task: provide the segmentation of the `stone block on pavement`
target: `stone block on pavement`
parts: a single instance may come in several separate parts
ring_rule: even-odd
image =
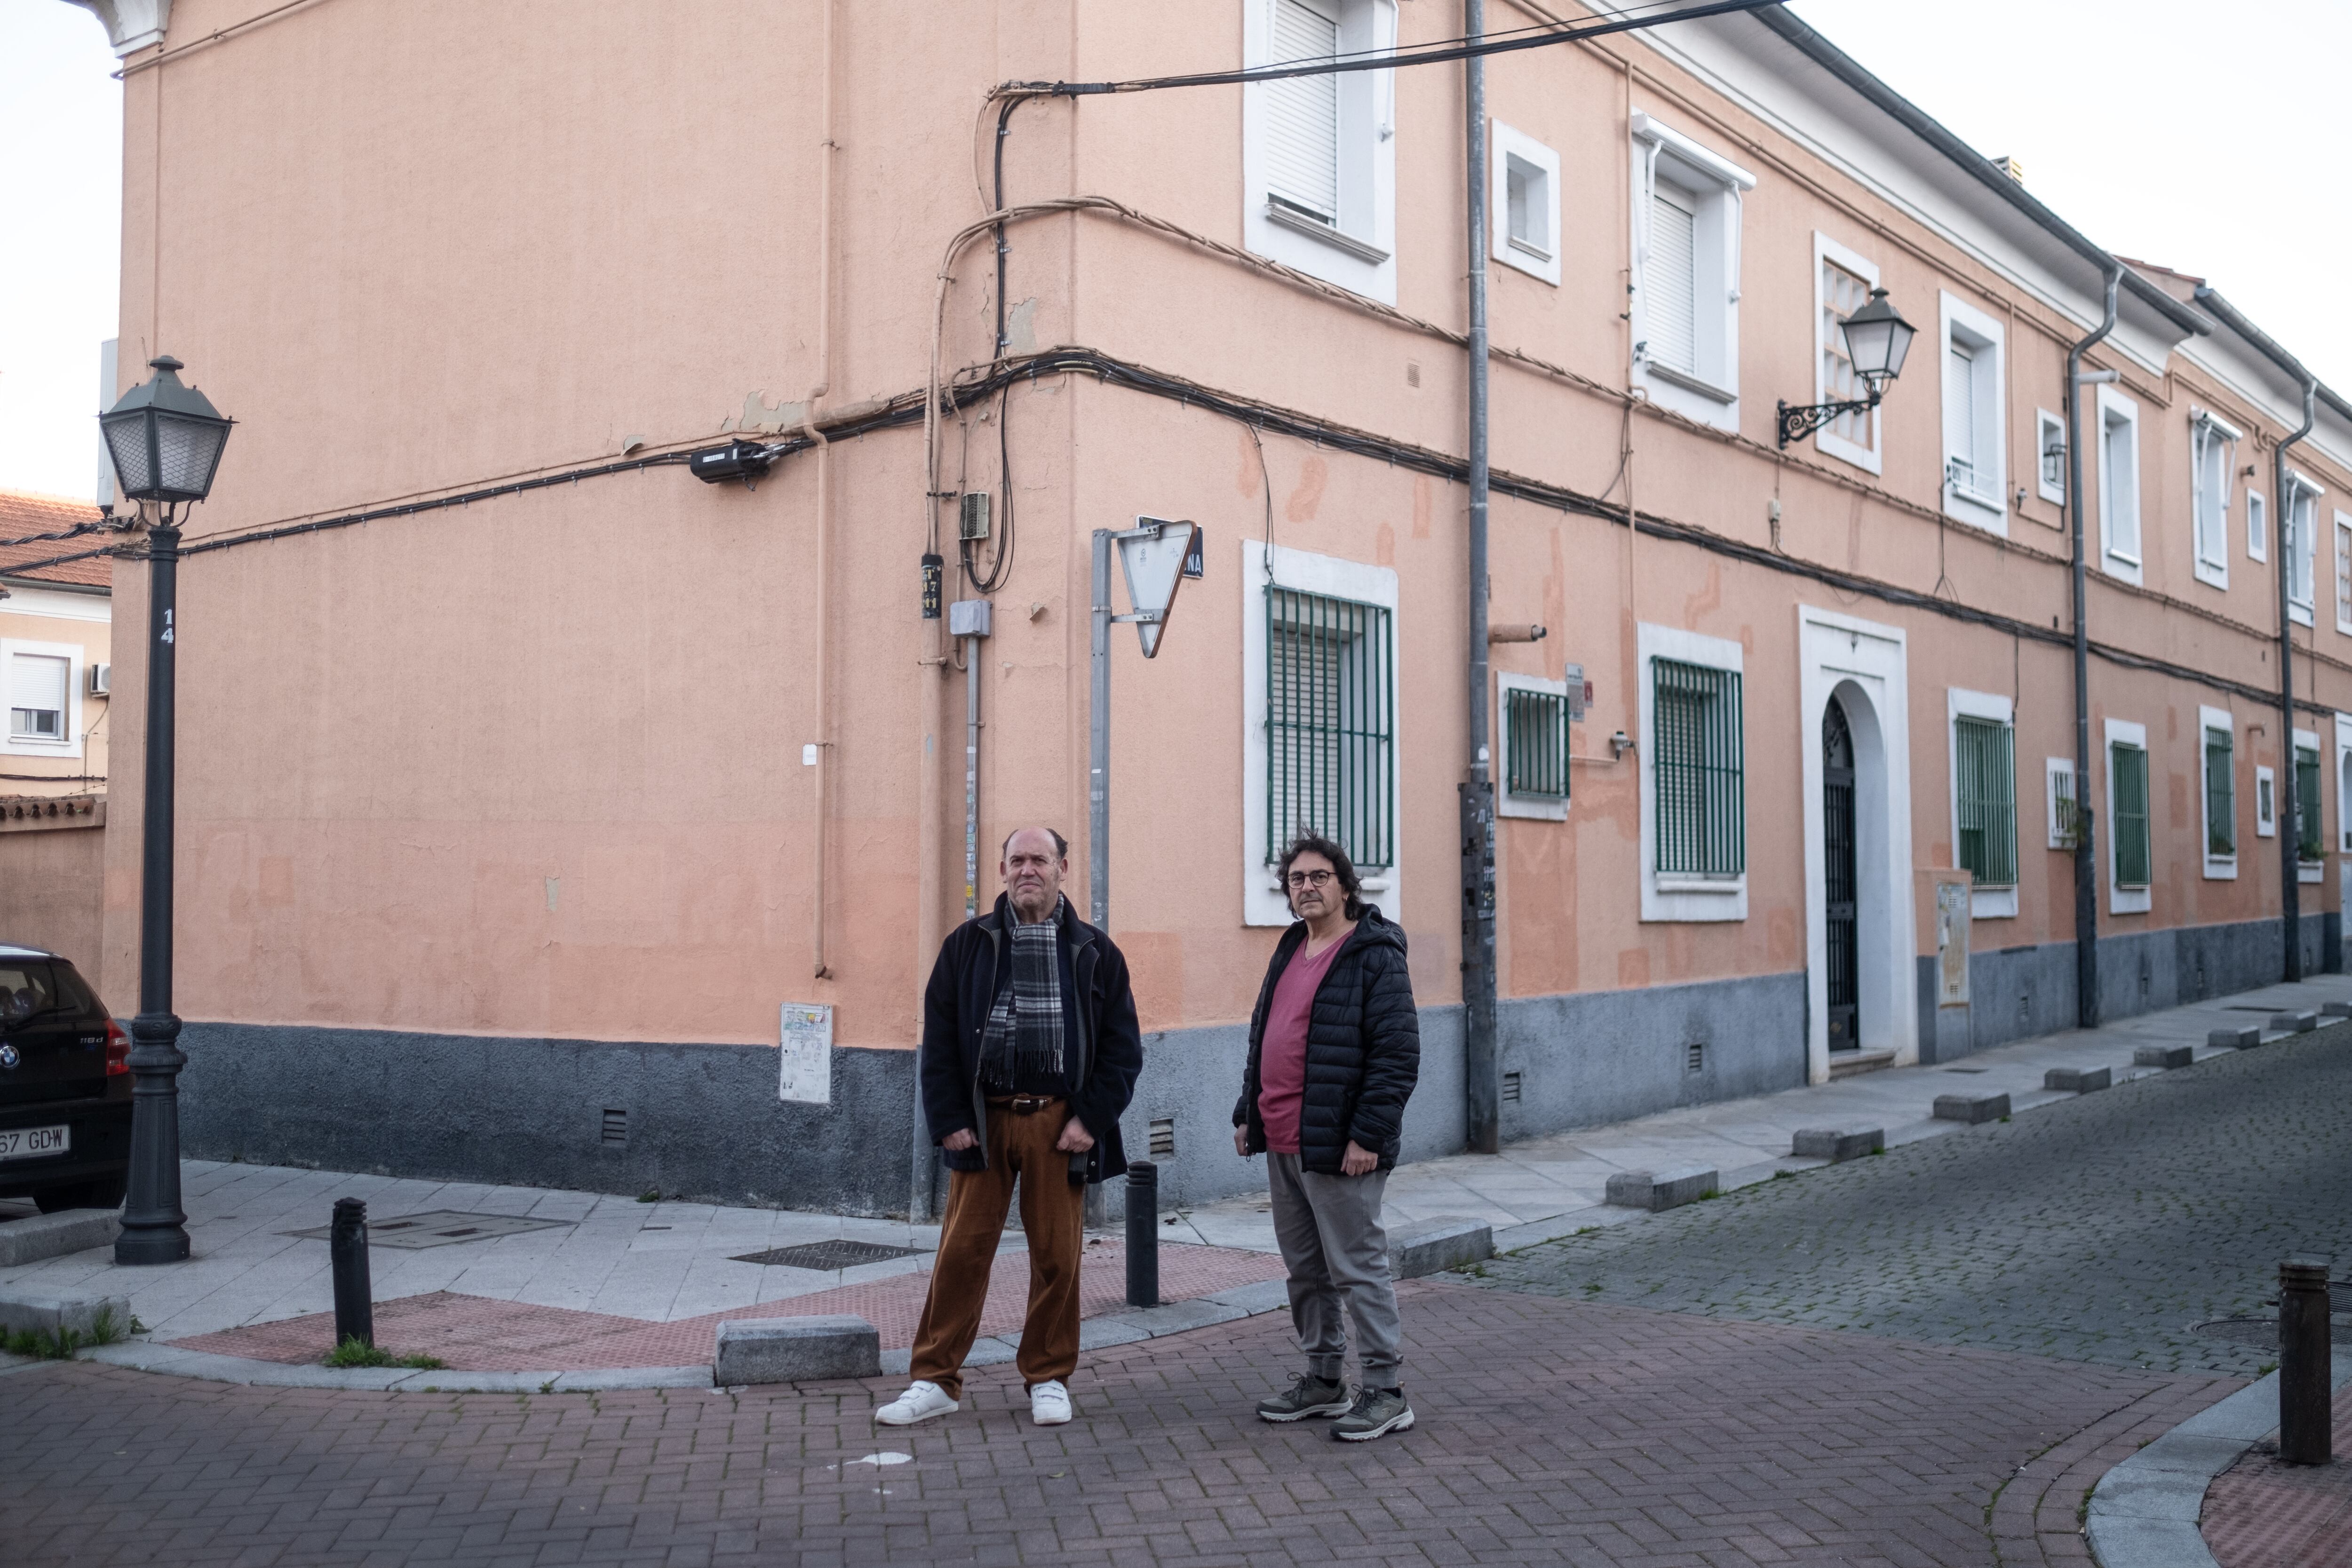
[[[1834,1163],[1883,1152],[1885,1145],[1884,1129],[1873,1129],[1850,1131],[1831,1129],[1799,1130],[1792,1136],[1791,1157],[1827,1159]]]
[[[850,1314],[722,1321],[717,1330],[714,1383],[720,1386],[875,1376],[881,1371],[878,1330],[865,1319]]]
[[[2337,1001],[2331,1001],[2324,1004],[2319,1010],[2323,1016],[2337,1018],[2352,1017],[2352,1002]]]
[[[1489,1258],[1494,1255],[1491,1226],[1485,1222],[1457,1217],[1437,1217],[1389,1232],[1389,1249],[1392,1277],[1399,1279],[1420,1278]]]
[[[2011,1099],[2005,1091],[1987,1093],[1938,1095],[1934,1101],[1933,1115],[1935,1119],[1974,1124],[1998,1121],[2011,1115]]]
[[[2058,1068],[2045,1071],[2044,1085],[2045,1090],[2064,1092],[2087,1093],[2108,1089],[2112,1083],[2112,1073],[2109,1068]]]
[[[1655,1172],[1642,1170],[1621,1171],[1611,1175],[1606,1183],[1605,1200],[1608,1205],[1657,1212],[1694,1202],[1718,1189],[1718,1173],[1715,1168],[1696,1165]]]
[[[2134,1066],[2157,1068],[2169,1070],[2191,1066],[2193,1059],[2193,1047],[2187,1045],[2174,1046],[2144,1046],[2135,1048]]]
[[[36,1215],[0,1224],[0,1268],[13,1267],[112,1244],[121,1229],[117,1210],[90,1208],[68,1210]]]
[[[2208,1047],[2244,1049],[2255,1047],[2261,1044],[2261,1032],[2259,1026],[2247,1026],[2210,1030],[2208,1037]]]
[[[2316,1028],[2318,1024],[2318,1013],[2312,1011],[2284,1012],[2274,1015],[2270,1021],[2270,1028],[2293,1033],[2307,1032]]]
[[[117,1338],[129,1333],[132,1321],[131,1303],[126,1296],[38,1290],[22,1287],[0,1288],[0,1331],[57,1334],[68,1330],[89,1339],[98,1333],[103,1318]]]

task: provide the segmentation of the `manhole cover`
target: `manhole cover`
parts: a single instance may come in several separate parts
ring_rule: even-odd
[[[922,1249],[843,1239],[836,1239],[778,1248],[736,1257],[732,1260],[765,1266],[782,1266],[818,1271],[835,1271],[848,1268],[919,1255]]]
[[[368,1223],[370,1246],[403,1249],[418,1249],[486,1239],[569,1225],[569,1222],[511,1215],[445,1211],[435,1211]],[[331,1236],[331,1226],[282,1234],[306,1238],[327,1239]]]
[[[2233,1318],[2197,1324],[2194,1331],[2203,1336],[2259,1349],[2275,1352],[2278,1348],[2278,1326],[2275,1318]],[[2352,1321],[2342,1321],[2340,1317],[2330,1321],[2330,1342],[2336,1346],[2352,1346]]]

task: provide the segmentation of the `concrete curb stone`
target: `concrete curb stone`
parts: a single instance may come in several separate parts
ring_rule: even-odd
[[[2318,1013],[2312,1011],[2278,1013],[2270,1019],[2270,1026],[2273,1029],[2292,1033],[2310,1032],[2318,1026]]]
[[[2089,1069],[2063,1068],[2047,1069],[2044,1076],[2044,1086],[2047,1090],[2080,1093],[2088,1093],[2106,1089],[2112,1086],[2112,1069],[2105,1068]]]
[[[877,1376],[881,1369],[878,1330],[866,1319],[852,1315],[810,1315],[746,1320],[722,1320],[716,1329],[713,1382],[723,1386]]]
[[[2172,1046],[2144,1046],[2135,1048],[2133,1065],[2171,1070],[2191,1066],[2194,1059],[2194,1048],[2187,1045]]]
[[[1949,1094],[1937,1096],[1934,1102],[1935,1119],[1973,1125],[1998,1121],[2011,1114],[2011,1098],[2005,1091],[1976,1094]]]
[[[85,1336],[96,1333],[100,1317],[109,1317],[117,1334],[128,1332],[132,1321],[132,1309],[127,1296],[37,1290],[14,1286],[0,1290],[0,1331],[56,1334],[69,1331]]]
[[[0,1225],[0,1268],[14,1267],[111,1245],[121,1230],[119,1213],[109,1209],[73,1209],[20,1218]]]
[[[1792,1136],[1791,1157],[1824,1159],[1835,1163],[1884,1152],[1885,1145],[1885,1129],[1874,1128],[1856,1131],[1827,1129],[1799,1130]]]
[[[1658,1212],[1697,1201],[1708,1193],[1719,1190],[1718,1172],[1713,1167],[1694,1165],[1664,1171],[1629,1170],[1611,1173],[1605,1184],[1605,1201],[1609,1205]]]
[[[1441,1216],[1414,1224],[1390,1236],[1389,1249],[1391,1275],[1394,1279],[1410,1279],[1442,1272],[1491,1258],[1495,1251],[1491,1226],[1484,1221],[1459,1217]]]
[[[2209,1031],[2207,1043],[2209,1047],[2242,1049],[2257,1047],[2262,1042],[2262,1034],[2258,1026],[2241,1026]]]

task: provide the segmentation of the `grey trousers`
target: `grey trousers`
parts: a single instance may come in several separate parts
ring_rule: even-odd
[[[1334,1382],[1341,1375],[1347,1344],[1342,1309],[1352,1314],[1366,1387],[1396,1387],[1402,1329],[1380,1210],[1387,1173],[1379,1171],[1359,1177],[1303,1172],[1298,1154],[1267,1153],[1272,1219],[1288,1274],[1288,1293],[1296,1331],[1311,1375]]]

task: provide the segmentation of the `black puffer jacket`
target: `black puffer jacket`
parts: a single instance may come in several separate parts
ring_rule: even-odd
[[[1300,1129],[1300,1165],[1307,1172],[1339,1174],[1349,1142],[1379,1154],[1381,1170],[1392,1169],[1398,1158],[1403,1110],[1417,1080],[1419,1048],[1417,1015],[1411,986],[1404,933],[1374,906],[1363,905],[1358,923],[1332,961],[1316,994],[1310,1016]],[[1259,1109],[1261,1056],[1267,1014],[1277,980],[1307,939],[1304,921],[1294,924],[1279,942],[1254,1011],[1243,1090],[1234,1114],[1234,1125],[1245,1128],[1248,1153],[1264,1153],[1267,1143]]]

